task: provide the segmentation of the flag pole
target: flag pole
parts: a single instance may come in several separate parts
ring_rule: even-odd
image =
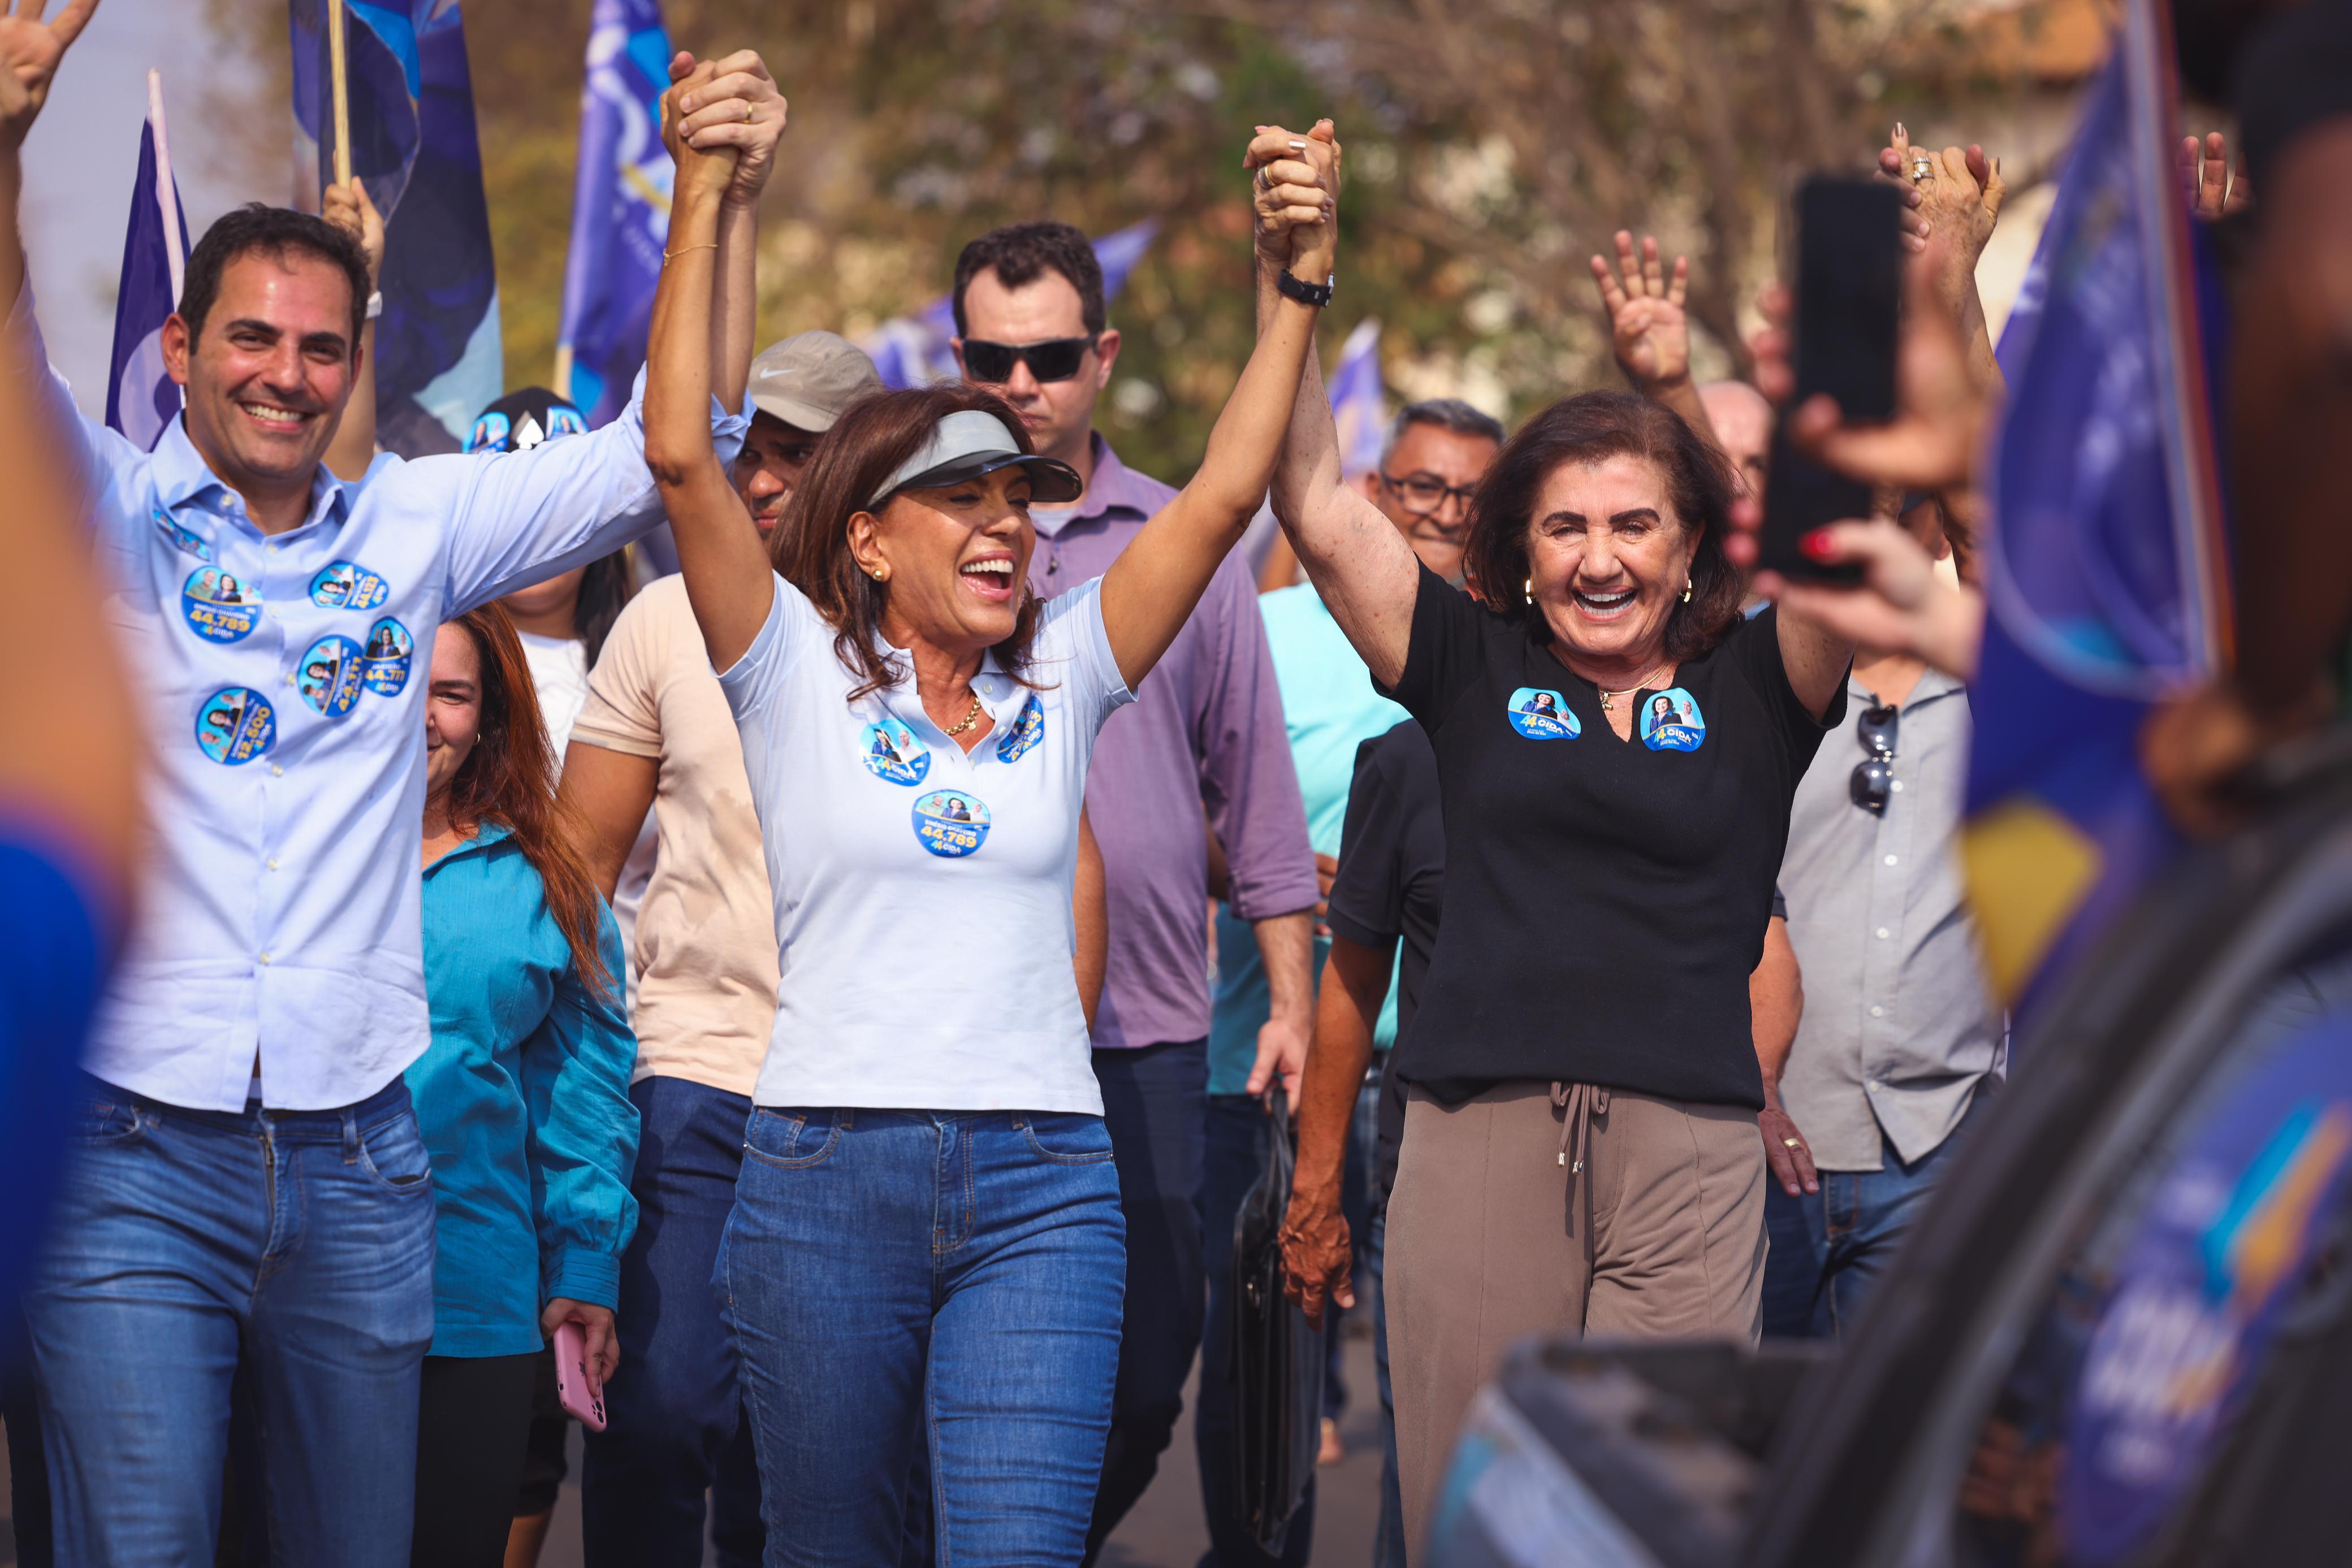
[[[180,213],[170,160],[159,70],[151,68],[147,77],[149,112],[157,164],[157,200],[165,237],[168,267],[173,306],[176,309],[184,287],[185,241],[180,227]]]
[[[349,144],[349,100],[346,57],[344,0],[326,0],[328,14],[328,37],[331,65],[335,183],[347,184],[352,177]]]

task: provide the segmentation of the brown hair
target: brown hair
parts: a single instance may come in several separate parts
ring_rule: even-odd
[[[1465,574],[1485,588],[1487,602],[1507,620],[1526,623],[1538,641],[1549,641],[1549,624],[1528,601],[1521,586],[1529,574],[1527,538],[1538,497],[1546,479],[1561,465],[1597,464],[1615,455],[1629,455],[1652,465],[1664,479],[1670,503],[1682,526],[1698,534],[1690,569],[1692,600],[1674,604],[1666,627],[1665,652],[1678,663],[1705,653],[1737,622],[1743,592],[1740,576],[1723,553],[1723,541],[1734,481],[1729,462],[1696,434],[1677,413],[1648,400],[1622,392],[1595,391],[1561,400],[1531,418],[1503,445],[1472,500],[1465,549]]]
[[[820,439],[769,543],[775,568],[835,630],[835,650],[845,667],[865,677],[849,700],[898,685],[899,674],[875,647],[888,590],[860,569],[849,546],[849,523],[896,470],[919,451],[938,422],[957,412],[978,411],[998,418],[1024,454],[1034,450],[1024,423],[1003,400],[988,391],[961,382],[944,382],[922,388],[871,393],[852,403]],[[1037,598],[1024,581],[1013,632],[993,649],[1001,666],[1023,684],[1040,613]]]
[[[477,742],[448,786],[447,813],[453,826],[469,831],[487,820],[506,826],[522,854],[541,877],[547,904],[570,946],[573,966],[590,992],[601,1000],[612,998],[612,977],[601,955],[601,897],[578,847],[590,831],[572,808],[558,801],[555,791],[556,762],[521,644],[507,612],[494,602],[467,612],[449,622],[466,631],[475,646],[481,673],[481,721]]]
[[[1069,281],[1080,298],[1082,323],[1088,335],[1098,337],[1108,328],[1105,280],[1092,243],[1081,229],[1053,220],[1003,225],[977,237],[961,248],[953,273],[950,299],[957,335],[969,336],[964,303],[970,283],[982,270],[993,270],[1005,289],[1018,289],[1051,270]]]

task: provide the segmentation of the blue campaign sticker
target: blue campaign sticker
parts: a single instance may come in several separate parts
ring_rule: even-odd
[[[1644,744],[1652,750],[1696,751],[1705,741],[1706,723],[1694,696],[1685,689],[1678,686],[1643,698],[1640,713],[1640,734]]]
[[[193,572],[184,584],[182,601],[184,620],[200,638],[225,643],[238,642],[251,633],[260,619],[261,604],[257,590],[217,566],[205,566]]]
[[[871,773],[887,782],[909,787],[919,784],[927,775],[930,760],[929,749],[902,722],[887,716],[879,722],[866,724],[860,732],[861,761]]]
[[[348,560],[336,560],[321,570],[311,580],[309,592],[313,602],[324,608],[365,611],[380,606],[389,599],[389,586],[382,577],[361,565]]]
[[[2202,1485],[2216,1445],[2236,1426],[2274,1338],[2332,1233],[2352,1182],[2352,1026],[2341,1015],[2324,1019],[2226,1094],[2163,1175],[2126,1250],[2079,1366],[2058,1482],[2061,1532],[2070,1562],[2104,1565],[2129,1559]]]
[[[510,416],[503,411],[492,410],[484,413],[476,420],[464,448],[466,452],[501,452],[507,449],[511,428]]]
[[[1044,737],[1045,721],[1039,697],[1032,692],[1012,726],[999,740],[996,749],[997,760],[1009,763],[1015,760],[1031,749]]]
[[[211,545],[204,538],[177,522],[164,510],[158,508],[152,512],[152,519],[156,527],[172,544],[182,552],[208,562],[215,559]]]
[[[298,690],[305,704],[327,717],[341,717],[356,705],[362,687],[362,645],[348,637],[331,635],[319,639],[303,653],[295,671]]]
[[[268,703],[258,692],[242,686],[222,689],[203,700],[195,726],[195,737],[200,748],[213,760],[229,766],[242,765],[268,751],[275,740],[275,716]]]
[[[919,841],[929,852],[947,858],[961,858],[973,853],[984,843],[992,821],[987,805],[968,792],[958,790],[939,790],[921,796],[914,804],[913,821]]]
[[[1517,688],[1509,698],[1507,716],[1514,730],[1524,737],[1539,740],[1574,738],[1580,737],[1580,723],[1560,693],[1552,689]]]
[[[409,678],[414,649],[412,637],[403,623],[389,617],[378,620],[371,629],[362,653],[360,681],[366,691],[387,697],[399,695]]]

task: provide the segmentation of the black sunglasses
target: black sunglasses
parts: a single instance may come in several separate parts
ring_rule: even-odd
[[[1849,794],[1853,804],[1876,815],[1885,813],[1894,779],[1892,763],[1897,754],[1898,710],[1893,706],[1882,705],[1864,709],[1857,723],[1859,743],[1871,755],[1855,766],[1849,779]]]
[[[1097,340],[1091,336],[1045,340],[1018,346],[967,338],[963,344],[964,365],[973,382],[998,385],[1009,382],[1016,363],[1026,363],[1034,378],[1041,383],[1068,381],[1078,374],[1085,355]]]

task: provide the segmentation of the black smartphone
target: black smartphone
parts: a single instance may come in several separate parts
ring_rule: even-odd
[[[1901,275],[1900,197],[1892,187],[1876,181],[1814,176],[1801,186],[1795,205],[1799,235],[1793,329],[1794,406],[1817,394],[1832,396],[1851,422],[1884,421],[1893,416]],[[1775,430],[1760,548],[1760,564],[1791,577],[1851,581],[1858,575],[1853,568],[1823,566],[1802,553],[1797,541],[1825,523],[1868,516],[1869,487],[1827,469],[1793,450],[1782,431]]]

